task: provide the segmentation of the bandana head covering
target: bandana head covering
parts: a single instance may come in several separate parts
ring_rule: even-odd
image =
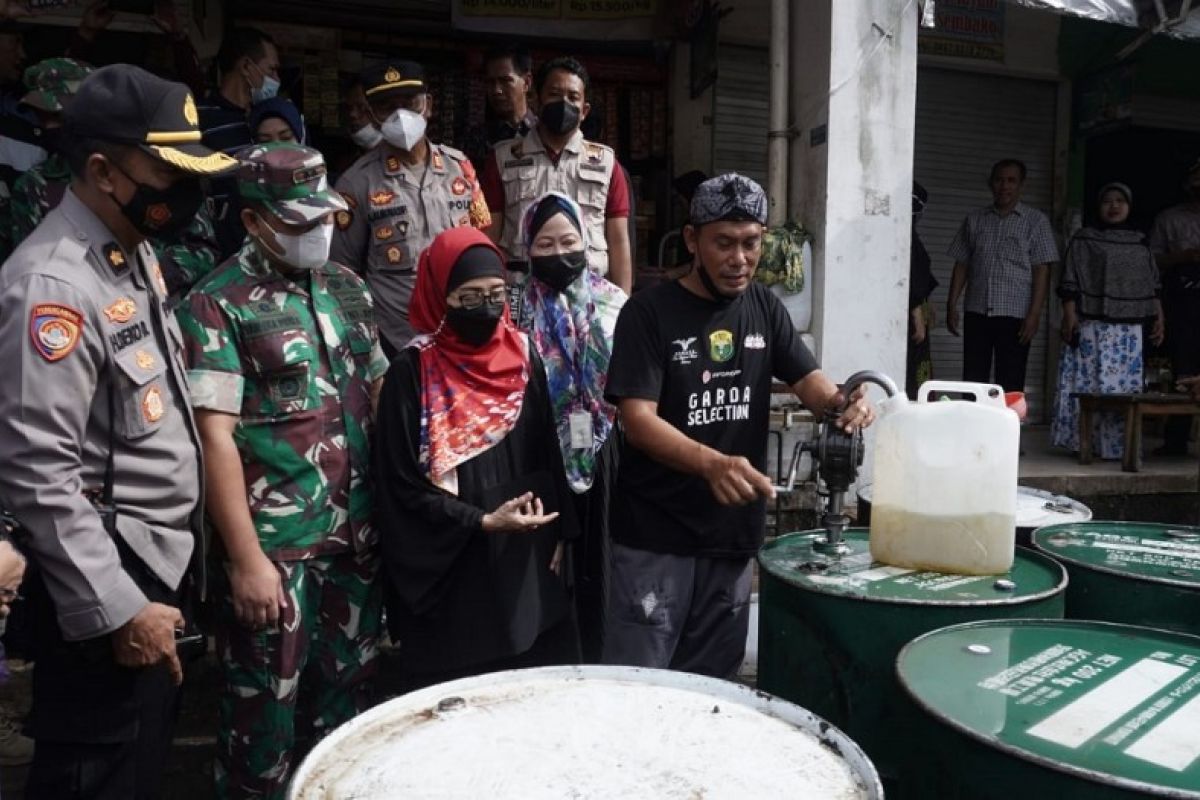
[[[422,391],[420,463],[432,483],[457,495],[456,467],[493,447],[509,434],[519,418],[529,374],[528,339],[513,326],[507,306],[491,339],[478,348],[460,339],[451,327],[444,324],[452,275],[466,252],[471,260],[480,254],[476,248],[489,249],[498,261],[501,257],[498,249],[480,230],[467,226],[448,229],[438,236],[420,256],[415,287],[409,310],[411,324],[419,334],[408,346],[418,348]]]
[[[742,222],[753,221],[765,225],[767,221],[767,198],[761,186],[755,181],[736,173],[727,173],[705,181],[698,186],[692,199],[689,218],[692,225],[698,226],[713,222],[724,221]]]
[[[576,493],[588,491],[594,479],[595,457],[611,433],[616,410],[604,397],[616,318],[626,299],[625,294],[610,282],[587,269],[563,291],[558,293],[540,281],[530,278],[525,285],[524,306],[528,313],[528,324],[545,370],[561,450],[569,484]],[[580,232],[580,249],[586,249],[587,236],[580,208],[571,198],[551,191],[535,201],[526,212],[522,221],[523,240],[528,253],[538,233],[548,220],[561,212]],[[570,419],[573,414],[586,414],[591,418],[592,448],[576,448],[572,446]]]

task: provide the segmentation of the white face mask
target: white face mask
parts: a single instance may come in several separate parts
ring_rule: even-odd
[[[277,244],[283,249],[280,253],[260,240],[260,245],[271,251],[279,260],[296,269],[305,270],[319,269],[328,262],[334,229],[333,223],[323,223],[301,234],[294,235],[273,231]]]
[[[250,91],[252,103],[256,104],[273,98],[277,96],[280,85],[280,81],[271,76],[263,73],[263,83],[258,87],[251,87]]]
[[[410,151],[424,138],[426,130],[426,118],[421,114],[405,109],[399,109],[387,118],[382,125],[382,136],[389,144],[403,151]]]
[[[375,148],[383,139],[383,134],[373,125],[369,123],[350,134],[350,138],[358,147],[368,150]]]

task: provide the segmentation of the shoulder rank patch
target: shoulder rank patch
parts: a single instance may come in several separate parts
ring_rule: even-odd
[[[156,383],[150,386],[144,393],[142,398],[141,405],[143,416],[146,422],[151,423],[158,422],[165,415],[165,408],[160,387]]]
[[[445,171],[445,163],[444,156],[439,152],[434,152],[432,155],[432,168],[437,171]]]
[[[394,156],[389,156],[385,161],[385,168],[388,173],[396,173],[400,171],[402,167],[401,163],[398,157]]]
[[[104,246],[103,251],[105,259],[112,269],[117,272],[122,272],[128,267],[128,263],[123,252],[119,246],[114,242]]]
[[[345,231],[350,227],[353,217],[351,212],[347,210],[343,210],[335,212],[335,222],[339,230]]]
[[[464,177],[460,176],[452,180],[451,190],[454,195],[460,196],[467,193],[470,189],[470,185]]]
[[[128,322],[136,316],[137,310],[136,305],[132,299],[127,297],[121,297],[110,305],[103,309],[103,313],[111,323],[121,324]]]
[[[36,304],[32,309],[30,323],[30,334],[35,351],[48,362],[53,362],[63,359],[73,351],[78,343],[84,321],[82,313],[72,307],[55,303]]]
[[[598,144],[589,142],[585,142],[585,151],[588,158],[591,162],[597,162],[602,160],[604,153],[603,148]]]
[[[372,206],[379,207],[387,206],[395,197],[395,193],[388,190],[381,190],[370,193],[369,199]]]
[[[354,195],[346,192],[339,192],[339,193],[350,209],[357,209],[358,203]]]

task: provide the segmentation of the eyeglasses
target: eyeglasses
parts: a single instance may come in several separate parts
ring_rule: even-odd
[[[492,307],[503,306],[507,298],[507,287],[498,287],[489,291],[478,289],[465,289],[460,291],[457,296],[459,302],[462,308],[471,310],[481,307],[485,302]]]

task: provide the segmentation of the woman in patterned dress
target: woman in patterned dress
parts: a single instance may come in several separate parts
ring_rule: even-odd
[[[1051,429],[1053,445],[1079,451],[1079,402],[1070,395],[1079,391],[1112,394],[1141,392],[1143,387],[1143,323],[1151,322],[1150,341],[1161,344],[1164,332],[1158,269],[1142,234],[1127,225],[1133,194],[1124,183],[1109,183],[1099,193],[1098,225],[1081,229],[1069,243],[1058,293],[1063,303],[1062,342],[1058,386]],[[1122,459],[1124,444],[1124,419],[1119,413],[1095,414],[1093,444],[1103,459]]]

